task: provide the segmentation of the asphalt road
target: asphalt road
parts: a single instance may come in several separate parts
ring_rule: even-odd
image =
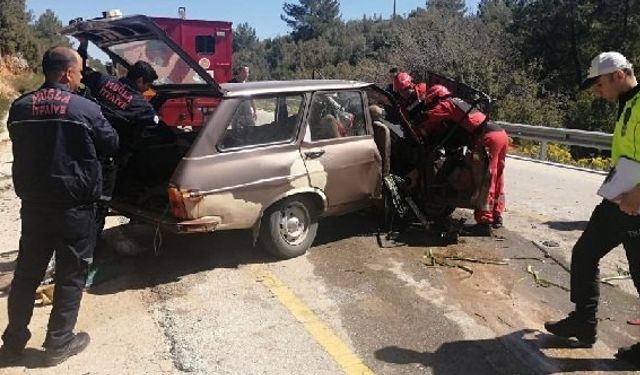
[[[112,250],[137,249],[146,251],[136,257],[119,257],[101,274],[106,280],[86,292],[77,328],[91,333],[93,342],[86,351],[55,369],[40,368],[41,345],[50,307],[36,307],[31,327],[33,334],[25,360],[10,368],[0,369],[0,374],[344,374],[504,374],[623,373],[631,369],[612,359],[616,348],[640,340],[640,329],[625,325],[627,319],[640,316],[637,297],[627,293],[630,281],[620,281],[616,287],[604,286],[599,341],[593,349],[577,349],[543,332],[543,321],[558,318],[570,310],[567,272],[530,242],[553,239],[559,246],[546,249],[562,263],[597,199],[592,192],[601,176],[509,159],[507,228],[498,230],[493,238],[463,237],[458,245],[443,244],[435,235],[416,229],[409,232],[404,246],[380,248],[376,241],[377,213],[368,211],[322,221],[317,241],[307,255],[281,262],[252,247],[248,232],[231,232],[192,236],[163,236],[161,248],[153,252],[154,229],[112,218],[106,235]],[[1,192],[0,282],[8,282],[17,244],[17,201],[8,188]],[[505,260],[496,264],[442,260],[447,256]],[[558,286],[540,287],[528,269]],[[624,266],[624,260],[611,258],[609,267]],[[444,264],[431,267],[430,253]],[[6,296],[0,299],[0,310],[6,310]],[[461,210],[456,215],[468,218],[469,213]],[[4,326],[7,316],[2,314],[0,324]]]

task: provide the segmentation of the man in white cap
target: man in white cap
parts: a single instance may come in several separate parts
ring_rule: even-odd
[[[567,317],[557,322],[549,322],[544,325],[548,332],[561,337],[575,338],[585,346],[591,347],[596,342],[596,315],[599,297],[599,260],[618,245],[623,244],[629,264],[630,273],[636,288],[640,294],[640,180],[637,185],[630,190],[611,200],[604,199],[594,210],[585,230],[573,249],[571,264],[571,300],[577,307]],[[597,96],[610,102],[618,102],[618,117],[615,127],[612,148],[612,160],[615,164],[619,159],[624,158],[640,163],[640,89],[633,71],[632,64],[619,52],[604,52],[593,58],[587,77],[580,86],[582,90],[591,87]],[[630,347],[620,349],[615,356],[631,363],[640,368],[640,342]]]

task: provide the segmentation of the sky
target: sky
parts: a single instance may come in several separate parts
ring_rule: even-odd
[[[102,0],[98,1],[90,0],[27,0],[27,8],[33,11],[36,18],[47,9],[52,9],[65,26],[70,19],[78,17],[88,19],[101,16],[102,11],[110,9],[120,9],[124,15],[141,14],[152,16],[177,17],[177,10],[180,5],[186,7],[186,17],[192,19],[199,19],[231,21],[234,25],[246,22],[256,30],[257,36],[261,39],[287,34],[290,30],[280,18],[284,1],[280,0],[227,0],[223,1],[215,0],[184,0],[180,1],[160,0],[151,1],[147,0]],[[342,20],[359,19],[364,15],[370,16],[381,15],[385,18],[389,18],[393,10],[393,0],[341,0],[340,5]],[[426,0],[396,0],[397,14],[405,15],[418,7],[424,6]],[[479,0],[466,0],[468,9],[475,9]],[[288,0],[289,3],[295,3],[295,0]]]

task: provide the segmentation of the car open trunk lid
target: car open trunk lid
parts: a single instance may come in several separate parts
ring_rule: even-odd
[[[200,66],[154,22],[148,17],[141,15],[122,17],[107,17],[75,22],[63,29],[61,34],[82,38],[86,38],[107,54],[113,61],[128,69],[139,60],[148,61],[156,70],[160,78],[153,84],[157,86],[190,85],[203,86],[221,96],[222,92],[221,88],[207,72]]]

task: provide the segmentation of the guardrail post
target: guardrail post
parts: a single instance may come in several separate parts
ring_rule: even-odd
[[[539,159],[545,161],[547,160],[548,143],[545,141],[541,141]]]

